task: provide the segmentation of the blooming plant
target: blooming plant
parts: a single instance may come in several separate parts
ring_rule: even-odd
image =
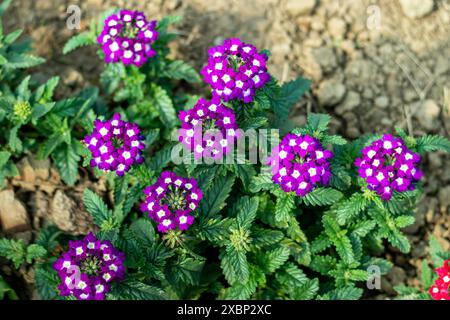
[[[429,252],[430,259],[434,268],[434,272],[430,267],[428,262],[424,260],[421,266],[421,277],[423,290],[421,290],[403,285],[396,286],[395,289],[397,291],[398,295],[397,299],[410,300],[450,300],[449,288],[450,284],[450,268],[449,264],[450,260],[450,252],[445,252],[442,247],[434,236],[431,236],[429,242]]]
[[[149,58],[153,57],[156,53],[151,46],[157,38],[158,34],[155,29],[156,25],[156,20],[148,22],[145,16],[142,12],[138,12],[126,10],[122,10],[117,14],[113,14],[106,19],[104,23],[103,29],[98,38],[98,42],[102,45],[106,63],[113,63],[121,61],[125,65],[133,64],[138,67],[142,66]]]
[[[266,66],[266,62],[268,58],[265,53],[258,53],[256,46],[242,42],[239,38],[225,40],[223,45],[210,48],[208,52],[209,57],[208,61],[208,65],[203,68],[201,73],[206,83],[211,85],[213,96],[221,98],[226,102],[233,99],[241,100],[245,103],[252,102],[255,94],[256,89],[263,87],[270,79]]]
[[[108,240],[103,242],[98,240],[91,232],[83,240],[69,241],[69,250],[65,253],[53,264],[53,268],[57,271],[62,283],[58,286],[61,296],[68,296],[72,295],[81,300],[103,300],[109,289],[111,283],[122,279],[124,275],[124,269],[123,262],[124,258],[123,253],[119,252]]]
[[[144,160],[142,156],[142,151],[145,147],[141,140],[145,139],[140,133],[139,128],[136,124],[122,121],[120,114],[115,114],[109,121],[94,120],[94,131],[91,135],[87,135],[83,140],[91,152],[92,158],[90,162],[91,167],[97,167],[104,171],[115,171],[118,176],[123,176],[124,173],[129,170],[134,163],[141,164]]]
[[[143,13],[129,10],[114,10],[106,13],[87,30],[74,36],[63,49],[66,54],[84,45],[95,45],[105,69],[100,76],[101,88],[88,88],[75,97],[59,101],[52,101],[55,79],[32,91],[28,89],[28,78],[8,85],[14,89],[5,91],[15,106],[8,114],[8,129],[26,126],[48,137],[33,141],[41,157],[51,157],[67,184],[76,183],[80,159],[87,177],[105,177],[106,191],[103,195],[85,187],[82,206],[90,214],[95,225],[85,238],[64,234],[50,226],[42,227],[34,243],[28,245],[18,240],[0,239],[0,255],[12,261],[16,268],[34,268],[36,289],[43,299],[194,299],[203,298],[236,299],[360,299],[363,295],[362,284],[370,278],[369,268],[375,266],[385,275],[393,264],[381,256],[387,243],[406,254],[411,246],[401,229],[414,223],[414,208],[421,194],[421,161],[426,152],[450,152],[450,141],[444,137],[428,135],[417,137],[408,136],[400,126],[389,134],[372,134],[349,142],[340,136],[329,132],[330,115],[309,112],[305,126],[297,127],[289,120],[290,111],[312,84],[302,77],[281,84],[269,72],[270,52],[236,38],[226,39],[222,45],[210,48],[202,73],[206,88],[204,97],[192,94],[202,77],[184,61],[168,59],[168,42],[175,39],[175,34],[168,31],[169,26],[180,18],[170,17],[155,22]],[[0,153],[0,166],[12,167],[19,153],[6,152],[4,161]]]
[[[149,217],[158,223],[158,231],[165,232],[178,228],[180,230],[186,230],[192,224],[195,218],[190,214],[197,209],[199,203],[202,198],[202,192],[197,186],[197,181],[194,179],[184,179],[171,172],[166,171],[161,174],[156,183],[144,189],[146,197],[145,201],[141,205],[141,210],[148,213]]]

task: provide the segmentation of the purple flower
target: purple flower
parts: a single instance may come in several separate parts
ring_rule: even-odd
[[[197,182],[195,179],[183,178],[169,171],[164,171],[154,184],[145,188],[144,192],[146,196],[145,200],[141,205],[141,211],[148,214],[150,218],[154,220],[158,225],[158,231],[165,232],[178,228],[185,231],[192,224],[195,218],[190,214],[198,208],[199,203],[202,198],[202,192],[197,186]]]
[[[138,125],[121,120],[120,114],[115,114],[110,120],[102,121],[98,119],[94,121],[94,129],[92,134],[88,135],[84,138],[84,142],[92,154],[92,159],[90,163],[91,167],[97,167],[101,170],[106,171],[115,171],[118,176],[122,176],[125,172],[129,170],[134,163],[140,164],[143,163],[142,151],[146,145],[141,141],[145,138],[140,135],[140,131]]]
[[[221,104],[220,98],[216,97],[210,101],[200,98],[194,107],[186,111],[180,111],[179,116],[183,128],[179,129],[179,141],[189,149],[194,155],[195,159],[200,159],[201,157],[219,159],[224,155],[229,153],[233,149],[235,140],[238,138],[239,134],[233,110]]]
[[[376,191],[379,196],[384,200],[391,200],[394,191],[403,192],[410,190],[414,190],[414,184],[419,181],[423,174],[416,166],[420,161],[420,156],[410,151],[401,139],[385,134],[382,138],[374,142],[370,145],[362,149],[362,158],[357,158],[354,163],[358,170],[359,176],[366,181],[368,189]]]
[[[61,296],[68,296],[72,295],[79,300],[104,300],[110,288],[110,284],[115,281],[119,281],[123,279],[125,274],[124,261],[125,257],[123,253],[114,248],[112,244],[108,241],[103,242],[99,240],[90,232],[84,239],[76,241],[69,241],[69,250],[56,260],[52,267],[57,271],[62,283],[58,286]]]
[[[299,196],[303,197],[308,193],[313,190],[316,185],[328,185],[331,177],[331,173],[329,161],[333,156],[332,152],[323,148],[320,142],[316,139],[308,135],[287,134],[278,146],[274,147],[269,162],[272,167],[272,179],[275,183],[280,185],[283,191],[288,192],[294,192]]]
[[[158,32],[155,30],[156,26],[156,21],[147,21],[145,16],[142,12],[125,10],[121,10],[118,14],[114,14],[110,16],[105,20],[103,29],[97,39],[102,48],[105,55],[105,63],[115,63],[120,61],[125,65],[133,64],[139,67],[156,54],[152,47],[158,36]]]
[[[208,52],[209,57],[207,65],[202,69],[201,73],[204,79],[212,88],[212,93],[214,97],[220,97],[224,102],[234,99],[240,100],[246,103],[252,103],[256,90],[262,87],[271,79],[266,67],[267,55],[258,53],[257,49],[253,45],[244,43],[238,38],[232,39],[226,39],[222,45],[210,48]]]

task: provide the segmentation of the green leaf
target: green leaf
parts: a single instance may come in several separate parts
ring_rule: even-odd
[[[347,144],[347,141],[342,137],[338,135],[325,135],[321,140],[322,144],[325,145],[331,144],[332,145],[343,145]]]
[[[95,224],[103,229],[108,225],[113,224],[113,216],[112,212],[98,195],[89,189],[86,188],[84,192],[83,197],[84,204],[87,210],[91,215]]]
[[[43,247],[37,244],[32,244],[27,247],[26,256],[26,262],[29,264],[31,264],[33,260],[43,258],[47,255],[47,250]]]
[[[31,96],[31,92],[29,88],[29,83],[31,76],[29,75],[23,79],[18,86],[16,90],[17,95],[19,100],[23,101],[27,101],[29,100]]]
[[[154,171],[158,171],[163,169],[166,165],[172,161],[172,153],[174,146],[172,143],[168,143],[170,144],[167,144],[161,149],[153,155],[150,161],[149,167]]]
[[[277,272],[276,276],[277,280],[284,285],[294,287],[305,284],[308,280],[308,279],[304,273],[298,266],[293,263],[287,263]]]
[[[434,274],[432,270],[429,266],[427,262],[425,260],[423,261],[422,262],[422,266],[421,277],[422,283],[425,289],[427,289],[431,287],[434,281]]]
[[[133,222],[130,226],[130,231],[134,236],[143,246],[144,247],[150,247],[155,241],[155,233],[154,228],[152,224],[149,220],[145,218],[141,218]]]
[[[230,219],[226,219],[221,220],[217,219],[206,219],[202,221],[199,226],[199,231],[198,235],[202,240],[206,239],[216,244],[221,244],[224,240],[225,236],[229,231],[229,227],[231,223]]]
[[[286,193],[281,191],[277,193],[277,198],[276,202],[274,216],[275,214],[275,221],[278,222],[287,222],[289,221],[291,216],[292,216],[292,212],[295,207],[295,203],[294,200],[295,196],[291,193]]]
[[[444,261],[445,260],[450,259],[450,252],[444,252],[443,248],[436,237],[432,235],[431,234],[429,242],[430,254],[433,265],[437,268],[442,266]]]
[[[21,28],[10,33],[3,39],[4,45],[8,46],[11,45],[22,35],[23,31]]]
[[[168,65],[163,71],[162,75],[173,79],[184,80],[190,83],[199,83],[201,80],[200,76],[194,68],[185,62],[181,60],[175,60]]]
[[[80,47],[95,44],[95,40],[90,32],[82,32],[70,38],[65,44],[63,50],[63,54],[67,54],[72,51]]]
[[[238,199],[235,205],[237,212],[237,220],[238,226],[245,229],[249,229],[252,223],[256,217],[256,213],[258,208],[258,204],[259,202],[257,197],[250,198],[245,196]]]
[[[353,286],[349,286],[342,288],[338,288],[328,293],[324,296],[325,299],[334,300],[356,300],[360,299],[363,293],[363,291],[361,288],[357,288]]]
[[[107,297],[111,299],[118,300],[164,300],[169,299],[167,295],[162,289],[140,282],[133,280],[129,280],[127,281],[119,282],[114,285],[111,290]]]
[[[364,220],[366,221],[361,221],[356,224],[353,228],[352,234],[361,238],[365,237],[368,233],[374,229],[376,225],[376,222],[372,220]]]
[[[309,280],[308,280],[303,284],[298,287],[295,287],[292,289],[291,298],[297,300],[312,300],[317,294],[319,290],[319,281],[316,277],[315,279]]]
[[[47,102],[51,101],[52,98],[54,94],[54,92],[59,82],[60,78],[57,76],[50,78],[47,82],[39,87],[36,91],[34,99],[37,102],[45,104]]]
[[[307,126],[311,131],[316,132],[322,132],[326,131],[331,118],[329,115],[325,114],[320,114],[310,113],[307,118]]]
[[[8,161],[11,155],[12,154],[6,151],[0,151],[0,169],[4,167]]]
[[[36,104],[33,106],[32,115],[32,120],[35,121],[37,120],[52,110],[56,103],[52,102],[53,103]]]
[[[168,128],[172,128],[176,125],[177,119],[177,115],[171,99],[166,90],[158,86],[153,84],[151,87],[153,93],[152,100],[154,105],[158,111],[160,118],[164,125]]]
[[[393,230],[388,234],[387,238],[390,243],[395,247],[399,249],[400,251],[404,253],[408,253],[410,250],[410,244],[408,238],[399,231],[397,230]]]
[[[56,247],[58,244],[57,238],[63,233],[54,225],[49,225],[49,226],[42,228],[39,232],[38,236],[35,243],[45,248],[48,252],[52,252]]]
[[[43,147],[41,152],[40,157],[44,159],[49,157],[52,152],[63,142],[66,140],[66,137],[58,131],[50,135],[49,139],[46,141]]]
[[[338,201],[342,198],[343,194],[339,191],[331,188],[320,187],[316,188],[307,194],[302,199],[305,204],[315,206],[323,206],[332,204]]]
[[[16,293],[8,284],[3,278],[0,274],[0,300],[4,300],[5,299],[5,295],[8,299],[13,300],[17,300],[19,299]]]
[[[41,299],[48,300],[53,300],[58,298],[59,296],[58,284],[61,282],[56,272],[52,270],[50,271],[40,267],[35,269],[35,278],[36,288]]]
[[[11,150],[12,151],[15,153],[21,153],[23,149],[23,145],[18,135],[18,130],[20,129],[20,125],[17,125],[10,130],[9,135],[9,139],[8,143]]]
[[[4,257],[12,261],[16,269],[17,269],[24,263],[26,254],[26,249],[24,244],[22,240],[17,240],[2,238],[4,239],[0,239],[0,256]]]
[[[399,294],[399,299],[404,300],[418,300],[418,293],[419,293],[417,289],[405,286],[406,285],[396,285],[398,286],[394,286],[394,290]]]
[[[259,253],[257,257],[260,265],[266,273],[271,273],[279,268],[288,260],[290,253],[289,247],[283,246],[279,246],[277,248]]]
[[[314,239],[311,244],[311,252],[314,253],[319,253],[323,251],[332,245],[332,243],[331,241],[325,233],[322,233]]]
[[[157,129],[152,129],[148,130],[148,132],[146,136],[145,143],[146,147],[148,147],[152,144],[157,140],[159,136],[160,130],[159,128],[155,128]]]
[[[256,174],[256,171],[253,165],[249,164],[233,164],[232,166],[232,170],[236,175],[242,182],[244,186],[245,189],[247,189],[251,183],[252,179]]]
[[[54,163],[57,168],[60,175],[62,179],[66,184],[70,185],[74,185],[78,178],[78,164],[80,160],[80,156],[76,152],[73,147],[72,143],[70,144],[64,144],[57,148],[53,153]]]
[[[395,219],[395,223],[398,228],[403,228],[408,226],[414,224],[415,220],[415,217],[411,216],[404,215],[396,218]]]
[[[158,23],[157,26],[157,30],[160,31],[166,31],[169,25],[177,23],[181,21],[183,17],[179,16],[171,15],[173,16],[166,16],[161,19]]]
[[[280,241],[284,238],[284,236],[283,232],[275,230],[261,228],[259,227],[254,227],[252,230],[252,243],[251,241],[252,246],[254,246],[258,248],[274,244]]]
[[[4,0],[0,5],[0,16],[2,16],[6,10],[7,10],[10,5],[12,0]]]
[[[217,214],[226,205],[225,201],[228,197],[235,180],[235,176],[218,176],[214,184],[206,193],[203,198],[201,202],[201,206],[203,214],[210,216]]]
[[[224,273],[224,275],[229,284],[232,285],[238,282],[244,283],[248,281],[249,275],[249,268],[245,251],[234,250],[231,246],[230,249],[222,251],[220,256],[221,262],[221,267]]]
[[[346,200],[335,209],[336,215],[337,220],[340,225],[343,225],[350,221],[356,217],[368,206],[369,202],[364,196],[363,194],[358,193],[354,193],[351,197]]]
[[[310,268],[314,271],[315,271],[324,275],[329,275],[330,271],[336,268],[337,263],[336,259],[330,256],[325,256],[315,255],[312,260],[310,266]]]
[[[278,117],[284,119],[288,118],[291,108],[310,87],[312,82],[303,78],[299,78],[292,81],[283,84],[274,102],[273,107],[274,111]]]
[[[249,187],[249,191],[253,193],[257,193],[264,190],[272,190],[276,187],[275,186],[272,180],[272,177],[270,172],[265,171],[258,175],[254,176],[251,180]]]
[[[441,136],[433,135],[426,135],[417,139],[416,147],[418,151],[418,152],[422,154],[427,152],[442,151],[448,153],[450,153],[450,141],[446,138]]]
[[[337,252],[344,262],[348,264],[352,263],[354,260],[354,255],[351,243],[349,239],[345,234],[345,230],[340,230],[338,223],[335,219],[328,215],[324,215],[322,220],[324,226],[325,232],[331,240],[335,246]]]
[[[15,69],[29,68],[41,64],[46,61],[45,60],[45,59],[31,55],[27,54],[17,54],[13,55],[9,58],[8,67]]]
[[[250,299],[252,294],[256,291],[258,285],[258,281],[261,281],[261,278],[264,278],[264,275],[258,270],[252,267],[248,280],[245,282],[237,282],[230,287],[225,290],[222,295],[219,296],[219,299],[230,300],[246,300]]]
[[[174,283],[181,282],[190,285],[198,285],[200,280],[201,273],[203,269],[205,262],[204,260],[198,260],[191,258],[180,258],[177,262],[172,265],[171,270],[171,277],[168,277],[170,281]]]

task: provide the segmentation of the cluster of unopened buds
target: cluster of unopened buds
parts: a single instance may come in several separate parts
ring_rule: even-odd
[[[121,176],[130,169],[133,164],[141,164],[144,160],[142,156],[142,151],[146,145],[141,141],[145,138],[140,133],[139,127],[134,123],[127,122],[122,120],[120,114],[114,114],[111,120],[102,121],[98,119],[94,121],[94,129],[92,133],[84,138],[84,142],[90,151],[92,156],[90,163],[91,167],[97,167],[101,170],[106,171],[115,171],[117,175]]]
[[[208,54],[209,55],[208,64],[201,70],[204,80],[211,86],[213,96],[218,96],[225,102],[233,99],[240,100],[246,103],[252,102],[257,89],[262,88],[271,78],[266,67],[267,55],[259,53],[255,46],[243,42],[237,38],[225,40],[223,44],[209,49]]]
[[[121,61],[125,65],[133,64],[139,67],[156,54],[152,47],[158,36],[156,29],[156,21],[148,21],[142,12],[126,10],[121,10],[118,14],[114,14],[110,16],[105,20],[103,29],[98,38],[98,42],[102,47],[105,57],[105,63],[113,63]]]
[[[381,139],[375,141],[370,145],[362,149],[362,158],[355,159],[355,166],[358,167],[358,172],[361,178],[365,179],[368,189],[376,191],[379,196],[384,200],[391,200],[394,191],[402,192],[415,189],[415,183],[419,181],[423,174],[417,167],[420,161],[420,156],[408,149],[400,138],[394,137],[386,133]]]
[[[192,178],[184,178],[177,176],[174,172],[164,171],[154,184],[145,188],[144,192],[146,196],[145,200],[141,205],[141,211],[147,213],[158,225],[158,231],[163,232],[176,229],[183,230],[187,230],[194,220],[192,213],[198,208],[199,203],[202,198],[202,192],[197,186],[197,181]]]
[[[438,276],[438,278],[433,285],[429,290],[429,292],[433,299],[438,300],[450,300],[450,295],[449,291],[450,285],[450,260],[445,260],[443,266],[435,270]]]
[[[84,239],[76,241],[69,241],[69,250],[60,257],[52,266],[57,272],[62,282],[58,287],[61,296],[69,296],[71,295],[80,300],[104,300],[106,295],[110,289],[111,283],[122,280],[125,274],[124,263],[125,258],[123,253],[119,251],[108,241],[100,241],[90,232]]]
[[[308,135],[287,134],[282,140],[281,143],[272,150],[272,155],[268,159],[272,169],[272,179],[275,183],[280,185],[283,191],[288,192],[294,192],[299,196],[304,196],[308,193],[313,190],[316,185],[328,185],[331,177],[331,173],[329,161],[334,155],[328,150],[324,149],[320,142],[316,139]]]
[[[185,111],[180,111],[179,118],[181,122],[181,126],[179,140],[188,150],[194,153],[195,160],[203,157],[208,158],[219,159],[231,151],[235,141],[238,137],[238,128],[233,110],[221,104],[220,99],[214,98],[210,101],[200,98],[194,107]]]

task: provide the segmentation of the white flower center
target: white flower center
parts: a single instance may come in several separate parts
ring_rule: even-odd
[[[185,216],[181,216],[179,219],[180,224],[185,224],[187,221],[187,217]]]
[[[381,181],[385,178],[383,173],[381,172],[379,172],[376,177],[377,180],[380,181]]]
[[[383,145],[384,149],[392,149],[392,147],[393,147],[391,142],[389,141],[384,141]]]
[[[117,42],[113,42],[109,47],[112,52],[115,52],[119,50],[119,46]]]
[[[300,144],[301,149],[306,150],[307,149],[309,145],[308,142],[304,141]]]
[[[103,127],[103,128],[100,129],[99,132],[102,136],[104,136],[108,133],[108,129],[107,129]]]
[[[368,151],[367,156],[370,158],[368,159],[372,159],[376,154],[377,153],[373,150],[369,150],[371,151]]]
[[[310,176],[314,176],[318,173],[317,172],[316,168],[310,168],[309,167],[308,172],[310,175]]]

